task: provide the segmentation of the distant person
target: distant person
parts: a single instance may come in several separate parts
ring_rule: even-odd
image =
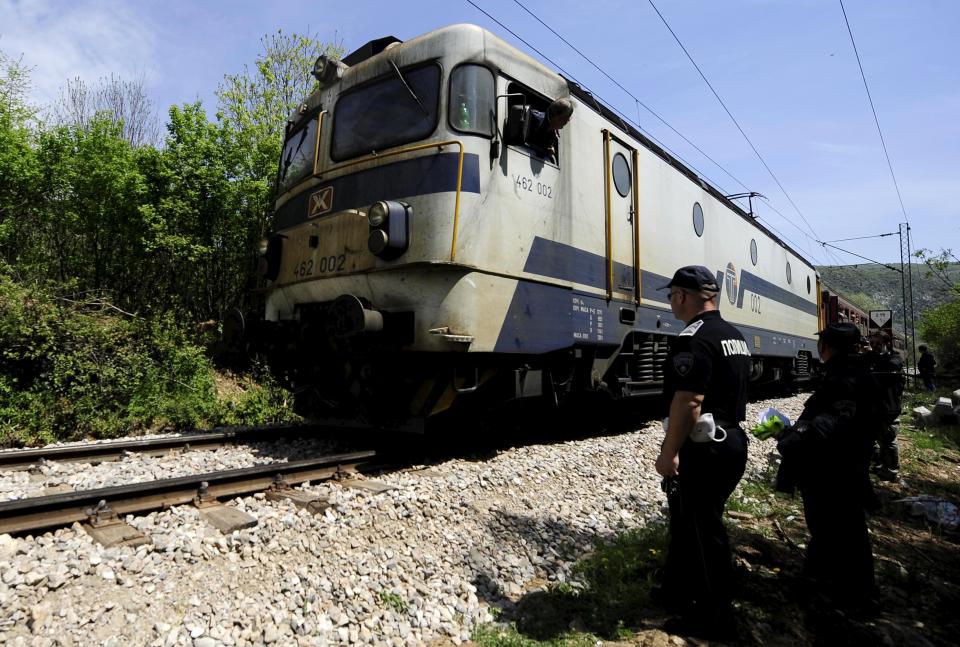
[[[819,335],[818,348],[824,371],[823,381],[807,401],[797,423],[780,433],[777,447],[782,457],[777,479],[777,490],[790,492],[799,487],[803,500],[804,514],[810,535],[803,573],[815,582],[820,592],[836,604],[856,610],[868,610],[875,593],[874,564],[865,513],[877,502],[868,476],[873,446],[872,432],[877,423],[876,394],[878,387],[856,352],[861,337],[856,327],[849,323],[829,324]]]
[[[897,422],[902,410],[902,397],[905,385],[905,378],[903,372],[903,361],[899,354],[892,352],[889,346],[889,337],[883,333],[877,332],[870,337],[871,351],[865,355],[867,366],[877,383],[879,390],[877,399],[880,417],[874,435],[874,470],[880,479],[894,482],[898,481],[899,465],[899,450],[897,440]]]
[[[725,504],[745,471],[748,441],[740,424],[745,418],[746,390],[751,365],[750,350],[739,330],[722,319],[718,307],[719,288],[714,274],[702,265],[679,268],[667,286],[671,312],[687,326],[670,342],[664,365],[664,405],[670,416],[665,423],[665,437],[655,465],[668,496],[670,539],[662,585],[653,595],[669,612],[680,614],[664,627],[672,633],[716,639],[733,639],[737,632],[731,601],[733,570],[729,540],[722,520]]]
[[[568,123],[574,111],[574,103],[568,98],[561,98],[552,102],[545,112],[533,109],[530,110],[530,129],[526,143],[540,155],[552,163],[557,163],[557,153],[559,141],[558,131]]]
[[[921,345],[917,348],[921,351],[921,356],[918,361],[917,368],[919,374],[927,391],[933,391],[936,389],[935,376],[935,369],[937,363],[933,355],[925,345]]]

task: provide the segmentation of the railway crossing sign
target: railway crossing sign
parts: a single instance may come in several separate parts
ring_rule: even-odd
[[[892,310],[871,310],[869,313],[869,330],[871,333],[876,332],[884,332],[892,337]]]

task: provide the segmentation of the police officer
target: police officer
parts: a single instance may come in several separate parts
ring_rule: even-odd
[[[848,323],[830,324],[819,335],[818,347],[824,370],[823,380],[807,401],[797,423],[783,432],[778,439],[778,449],[783,457],[780,468],[778,488],[789,491],[794,486],[799,487],[803,500],[805,517],[811,538],[808,544],[804,573],[818,584],[820,591],[838,605],[861,607],[869,603],[874,591],[874,576],[872,552],[866,522],[866,511],[874,499],[869,477],[869,464],[872,451],[872,431],[879,420],[875,403],[878,386],[855,352],[861,335],[856,327]],[[784,486],[784,474],[789,474],[789,487]]]
[[[739,423],[745,419],[746,387],[750,370],[750,351],[741,334],[721,318],[718,308],[719,285],[709,269],[701,266],[689,266],[678,269],[667,286],[672,313],[687,325],[671,343],[664,367],[665,380],[664,395],[669,414],[664,441],[655,467],[663,477],[670,510],[670,540],[662,588],[657,593],[669,610],[681,614],[665,628],[675,633],[720,639],[732,637],[736,630],[731,608],[732,561],[728,538],[722,519],[725,504],[745,471],[748,441]],[[691,434],[698,425],[709,425],[704,414],[712,414],[716,431],[704,441],[701,433]]]
[[[924,388],[928,391],[933,391],[936,389],[935,374],[935,369],[937,363],[933,355],[925,345],[919,345],[918,350],[922,353],[917,363],[917,370],[924,383]]]
[[[865,355],[868,369],[879,386],[878,400],[880,419],[874,431],[874,452],[873,456],[874,470],[880,479],[894,482],[898,481],[899,465],[899,455],[896,424],[902,410],[902,396],[905,385],[905,377],[903,373],[903,360],[899,355],[890,351],[888,336],[881,332],[875,332],[870,336],[871,351]]]

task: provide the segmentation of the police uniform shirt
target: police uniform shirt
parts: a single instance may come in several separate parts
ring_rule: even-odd
[[[675,393],[681,390],[704,395],[700,413],[712,413],[716,421],[739,423],[746,418],[746,388],[750,370],[750,350],[739,331],[721,318],[719,311],[709,311],[697,315],[678,336],[671,341],[664,368],[665,382],[664,394],[667,411]]]

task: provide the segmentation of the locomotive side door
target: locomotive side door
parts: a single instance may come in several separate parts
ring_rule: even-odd
[[[606,283],[608,299],[628,299],[639,305],[641,297],[641,288],[639,266],[639,248],[638,152],[605,128],[602,132],[604,152],[603,158],[604,168],[603,178],[606,227]]]

